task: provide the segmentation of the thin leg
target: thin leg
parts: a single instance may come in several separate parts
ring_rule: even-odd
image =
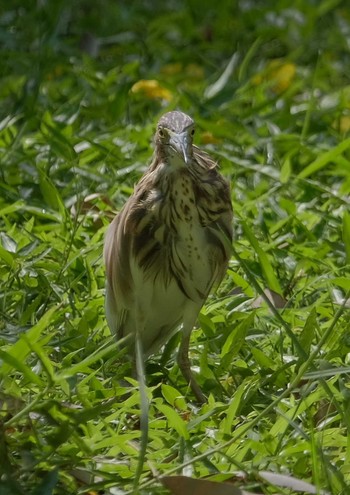
[[[190,338],[195,319],[190,318],[187,322],[185,319],[182,330],[182,337],[180,347],[178,353],[177,360],[181,371],[185,379],[190,386],[194,395],[198,401],[202,404],[208,402],[200,387],[195,379],[191,369],[190,363],[188,355],[189,349]]]

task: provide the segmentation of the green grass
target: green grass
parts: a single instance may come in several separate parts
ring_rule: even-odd
[[[176,107],[188,112],[197,122],[196,142],[218,160],[223,174],[230,178],[235,216],[233,254],[225,281],[203,308],[191,341],[191,362],[209,402],[198,408],[175,363],[178,335],[147,363],[148,394],[151,400],[148,449],[139,487],[142,494],[167,494],[158,477],[180,474],[233,485],[254,493],[298,493],[297,479],[316,486],[314,493],[350,494],[350,301],[350,122],[349,49],[350,17],[346,2],[334,0],[284,2],[220,2],[220,8],[208,1],[134,3],[103,1],[9,2],[0,11],[1,67],[0,164],[0,493],[6,495],[82,494],[131,492],[139,453],[139,392],[124,354],[110,334],[104,316],[104,271],[102,252],[104,234],[112,217],[125,201],[152,156],[152,134],[159,115]],[[191,492],[177,477],[170,479],[182,495]],[[151,88],[143,80],[157,80]],[[288,476],[271,479],[271,473]]]

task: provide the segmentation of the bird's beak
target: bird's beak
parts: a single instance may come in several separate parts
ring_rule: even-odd
[[[187,132],[184,132],[180,134],[172,134],[169,141],[170,145],[177,154],[180,155],[186,164],[190,163],[191,153],[191,143]]]

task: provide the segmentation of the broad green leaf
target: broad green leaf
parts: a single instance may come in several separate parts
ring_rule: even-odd
[[[206,308],[202,309],[198,317],[198,320],[200,324],[202,330],[207,334],[211,336],[215,335],[216,327],[212,319],[206,314],[205,313],[205,309]]]
[[[239,67],[238,76],[238,80],[241,81],[245,79],[246,78],[246,74],[250,64],[253,58],[256,54],[263,41],[262,37],[258,37],[252,44],[249,48],[244,57]]]
[[[37,342],[30,340],[32,339],[28,339],[26,334],[25,333],[22,337],[25,342],[26,342],[28,346],[37,356],[40,360],[43,366],[51,381],[54,381],[54,368],[51,362],[51,361],[45,352],[43,348],[43,344],[44,343],[40,342],[41,346]],[[52,337],[54,337],[54,333],[47,337],[50,341]]]
[[[347,291],[350,290],[350,278],[344,277],[336,277],[332,279],[330,279],[330,281],[331,283]]]
[[[49,143],[58,155],[62,156],[65,160],[69,161],[73,161],[77,156],[73,146],[71,142],[64,134],[47,110],[44,114],[41,126],[41,130],[43,134],[47,139]]]
[[[235,52],[226,66],[225,69],[218,79],[212,84],[207,87],[204,92],[205,99],[210,99],[217,95],[227,84],[233,72],[237,66],[239,57],[237,52]]]
[[[221,357],[224,358],[228,353],[231,360],[236,356],[237,356],[241,348],[244,343],[247,332],[251,327],[254,323],[255,312],[251,312],[232,330],[225,342],[222,348]]]
[[[27,331],[25,338],[20,337],[17,342],[7,349],[7,353],[18,361],[20,362],[24,362],[26,358],[31,351],[28,341],[35,343],[40,338],[42,333],[45,331],[52,321],[54,315],[58,308],[57,306],[53,306],[43,315],[36,325],[34,325],[31,329]],[[13,364],[5,363],[0,367],[0,373],[4,375],[8,374],[13,368]]]
[[[157,404],[156,406],[159,411],[164,414],[168,422],[170,428],[174,428],[178,434],[180,436],[186,440],[190,439],[189,438],[189,434],[186,423],[184,421],[176,410],[165,404]]]
[[[56,380],[65,379],[73,376],[77,373],[81,372],[90,372],[90,366],[95,363],[102,360],[107,356],[116,351],[118,347],[116,342],[111,342],[101,347],[81,361],[73,365],[62,370],[60,373],[56,374]]]
[[[13,267],[15,263],[15,259],[14,255],[5,249],[0,245],[0,257],[8,266],[12,268]]]
[[[256,347],[252,347],[251,351],[255,359],[261,368],[266,369],[272,369],[272,370],[276,369],[277,363],[277,362],[273,360],[266,354],[260,349]]]
[[[343,221],[343,233],[342,231],[343,237],[343,241],[345,246],[346,258],[348,264],[350,264],[350,213],[347,211],[344,212]]]
[[[19,200],[1,209],[0,210],[0,216],[5,216],[15,212],[23,208],[25,204],[25,202],[21,200]]]
[[[7,376],[8,370],[12,370],[14,369],[23,374],[23,377],[30,383],[34,383],[39,386],[43,386],[43,383],[39,376],[32,371],[23,361],[19,359],[14,355],[12,355],[6,351],[0,349],[0,360],[4,363],[0,365],[0,376]]]
[[[52,181],[42,169],[39,169],[39,182],[41,191],[45,201],[51,208],[60,211],[63,219],[65,216],[65,207],[63,203],[62,199],[56,187]]]
[[[259,242],[256,238],[246,222],[241,220],[242,227],[245,235],[249,241],[255,252],[258,257],[263,273],[269,289],[273,290],[282,296],[282,290],[280,286],[279,282],[274,272],[274,270],[265,251],[261,248]]]
[[[171,386],[163,383],[161,387],[162,393],[165,399],[169,404],[177,409],[183,410],[183,411],[187,410],[187,406],[186,402],[183,397],[178,390]]]
[[[226,411],[226,416],[223,425],[223,430],[226,435],[230,435],[232,433],[233,423],[239,409],[241,405],[242,398],[246,388],[246,383],[244,380],[235,391],[229,406]]]
[[[283,184],[287,183],[290,177],[292,172],[291,161],[291,157],[292,156],[288,155],[282,165],[280,173],[280,180]]]
[[[312,342],[314,338],[318,327],[317,318],[317,314],[315,308],[313,308],[310,313],[306,321],[300,336],[299,340],[300,344],[308,356],[311,346]]]
[[[238,273],[233,270],[229,270],[229,275],[238,287],[241,287],[244,292],[247,296],[252,297],[254,296],[254,291],[247,280],[245,279]]]
[[[336,160],[338,156],[346,151],[350,148],[350,138],[347,138],[336,146],[328,151],[323,153],[299,173],[297,177],[300,179],[304,179],[325,167],[331,162]]]

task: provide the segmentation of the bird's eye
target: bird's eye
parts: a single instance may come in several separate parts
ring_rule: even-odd
[[[165,137],[165,133],[161,128],[160,130],[159,128],[158,133],[161,138],[164,138]]]
[[[191,135],[192,137],[195,133],[195,129],[192,129],[191,131]]]

